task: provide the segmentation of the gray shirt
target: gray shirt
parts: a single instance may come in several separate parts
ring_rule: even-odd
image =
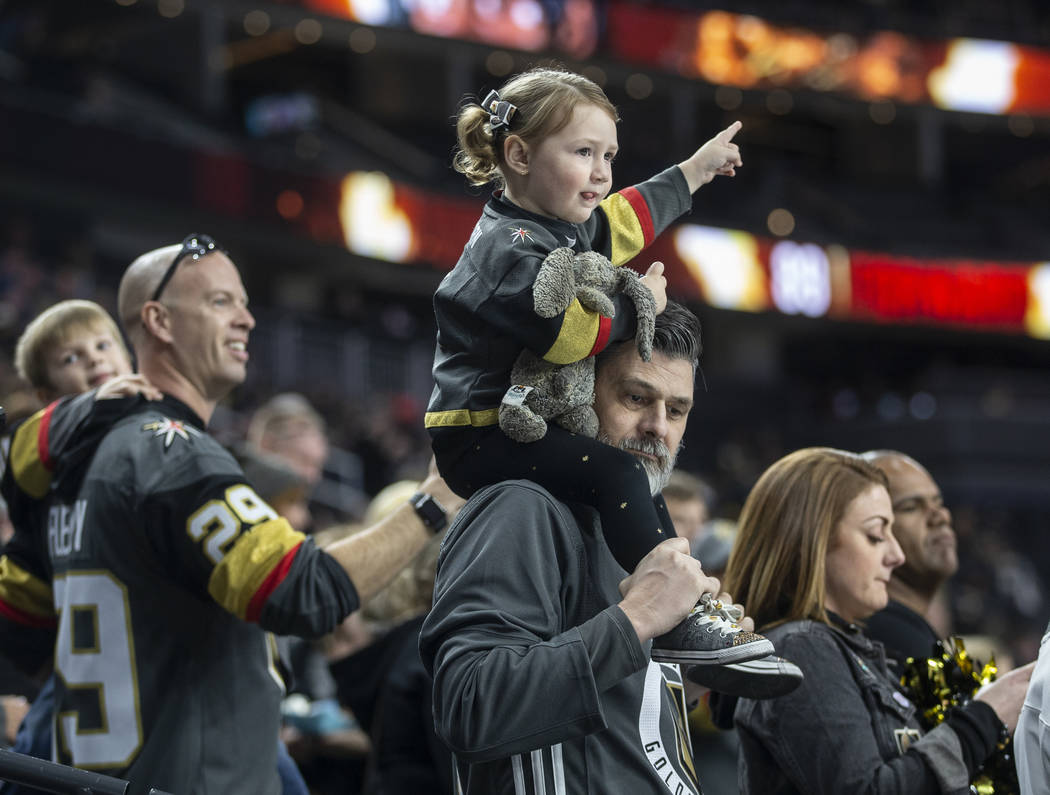
[[[1021,795],[1033,795],[1050,791],[1050,700],[1050,625],[1042,640],[1037,662],[1030,681],[1025,701],[1019,718],[1014,737],[1017,769]]]
[[[604,544],[597,513],[588,507],[562,504],[537,484],[513,480],[479,491],[464,507],[450,529],[439,557],[434,606],[423,627],[420,649],[424,663],[433,676],[436,731],[455,753],[458,786],[466,793],[700,793],[691,757],[682,680],[677,667],[653,663],[619,606],[618,584],[625,575]]]

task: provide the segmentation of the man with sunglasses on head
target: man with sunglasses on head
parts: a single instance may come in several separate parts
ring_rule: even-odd
[[[276,759],[279,706],[285,689],[276,665],[272,633],[317,637],[330,631],[363,600],[384,586],[443,524],[441,502],[451,507],[460,502],[434,473],[423,484],[423,491],[375,527],[321,550],[274,511],[253,489],[232,456],[205,432],[217,403],[245,379],[250,334],[255,325],[237,267],[212,238],[193,234],[181,244],[144,253],[126,270],[119,289],[119,313],[142,373],[163,395],[158,401],[135,396],[112,401],[85,400],[49,406],[12,441],[11,481],[29,494],[49,490],[56,505],[46,533],[17,538],[0,562],[0,649],[19,649],[22,664],[39,664],[40,651],[52,640],[56,677],[55,760],[130,780],[129,793],[147,793],[151,788],[180,794],[275,795],[281,791]],[[78,429],[76,444],[66,444],[71,426]]]

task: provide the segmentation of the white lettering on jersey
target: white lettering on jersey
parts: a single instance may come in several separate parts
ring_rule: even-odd
[[[49,508],[48,517],[48,536],[50,552],[52,560],[80,551],[86,510],[86,500],[81,499],[76,501],[73,505],[54,505]]]
[[[647,670],[641,707],[639,713],[639,734],[645,752],[652,767],[663,781],[667,791],[676,795],[696,795],[696,790],[693,784],[679,772],[680,757],[677,748],[666,748],[661,727],[661,709],[664,703],[663,693],[666,686],[661,667],[658,663],[650,662]]]

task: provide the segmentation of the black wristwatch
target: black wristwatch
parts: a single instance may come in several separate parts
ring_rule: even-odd
[[[447,512],[438,500],[431,495],[421,492],[417,492],[408,500],[425,526],[434,533],[442,531],[447,525]]]

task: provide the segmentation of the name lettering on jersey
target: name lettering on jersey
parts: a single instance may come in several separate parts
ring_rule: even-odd
[[[638,721],[639,736],[645,753],[652,768],[661,779],[667,792],[677,795],[697,795],[700,791],[692,764],[687,725],[676,716],[664,713],[665,701],[663,697],[665,688],[673,684],[681,686],[680,674],[675,673],[676,682],[667,681],[661,664],[650,662],[646,675]],[[672,712],[677,712],[676,706],[670,706]]]
[[[533,242],[534,240],[530,231],[523,227],[507,227],[511,232],[511,243],[520,242]]]
[[[189,442],[192,436],[201,436],[200,432],[196,428],[181,421],[165,417],[160,420],[144,424],[142,428],[143,431],[152,431],[155,437],[164,437],[164,449],[169,448],[177,436]]]
[[[86,500],[78,500],[72,505],[54,505],[49,508],[48,515],[48,542],[52,560],[69,555],[74,552],[80,552],[86,507]]]

